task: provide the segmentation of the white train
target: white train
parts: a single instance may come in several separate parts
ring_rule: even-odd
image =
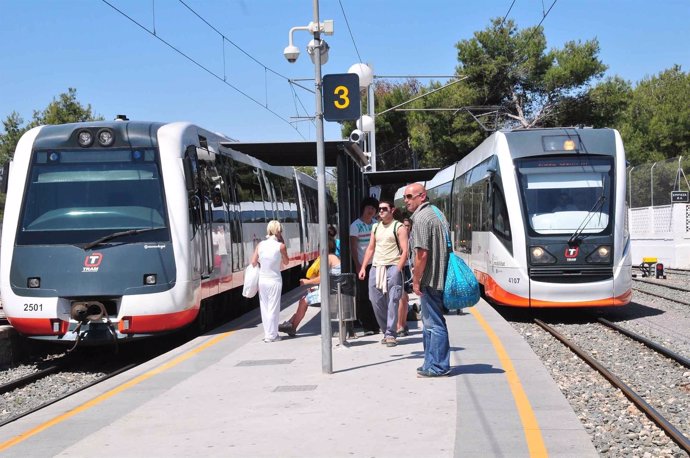
[[[481,284],[486,298],[498,304],[519,307],[570,307],[621,306],[629,303],[632,295],[632,266],[626,216],[626,162],[623,144],[618,131],[608,129],[551,128],[495,132],[459,162],[441,170],[426,186],[429,200],[443,211],[451,223],[455,249],[473,270]],[[396,194],[396,204],[402,208],[402,187]]]
[[[243,283],[243,272],[257,243],[266,236],[266,223],[275,218],[283,223],[291,269],[317,257],[317,239],[307,235],[317,233],[317,199],[316,180],[292,168],[271,166],[227,147],[229,139],[187,123],[154,123],[115,121],[37,127],[27,132],[19,141],[10,170],[2,236],[0,293],[7,319],[21,334],[34,338],[66,342],[83,341],[97,343],[151,335],[177,329],[196,321],[202,329],[210,316],[242,303],[233,295]]]

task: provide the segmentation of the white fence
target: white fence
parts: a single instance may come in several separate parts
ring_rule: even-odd
[[[652,207],[645,207],[629,209],[628,222],[631,239],[631,251],[633,265],[639,265],[644,257],[655,257],[667,267],[690,269],[690,204],[679,203],[675,204]]]

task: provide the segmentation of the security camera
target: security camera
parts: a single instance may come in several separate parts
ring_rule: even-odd
[[[363,169],[364,172],[371,172],[372,170],[372,165],[370,164],[368,164],[364,166]]]
[[[358,129],[356,129],[350,134],[349,139],[350,141],[355,143],[359,143],[363,138],[364,134],[365,133]]]
[[[300,53],[299,48],[293,45],[288,45],[284,50],[284,55],[288,62],[291,63],[295,63],[298,58]]]

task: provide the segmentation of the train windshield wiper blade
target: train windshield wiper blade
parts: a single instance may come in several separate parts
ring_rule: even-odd
[[[570,238],[568,242],[569,244],[577,241],[589,222],[597,211],[602,207],[606,199],[603,193],[595,203],[576,230]]]
[[[146,228],[134,229],[112,233],[102,237],[87,244],[83,248],[85,251],[107,241],[123,236],[132,235],[155,230],[160,228],[149,227],[151,228]]]

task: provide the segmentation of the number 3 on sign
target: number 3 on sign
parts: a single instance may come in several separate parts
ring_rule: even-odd
[[[334,90],[334,94],[339,96],[339,100],[336,100],[333,102],[336,108],[341,109],[347,108],[350,104],[350,100],[348,96],[349,95],[349,91],[347,87],[342,85],[338,85]]]

